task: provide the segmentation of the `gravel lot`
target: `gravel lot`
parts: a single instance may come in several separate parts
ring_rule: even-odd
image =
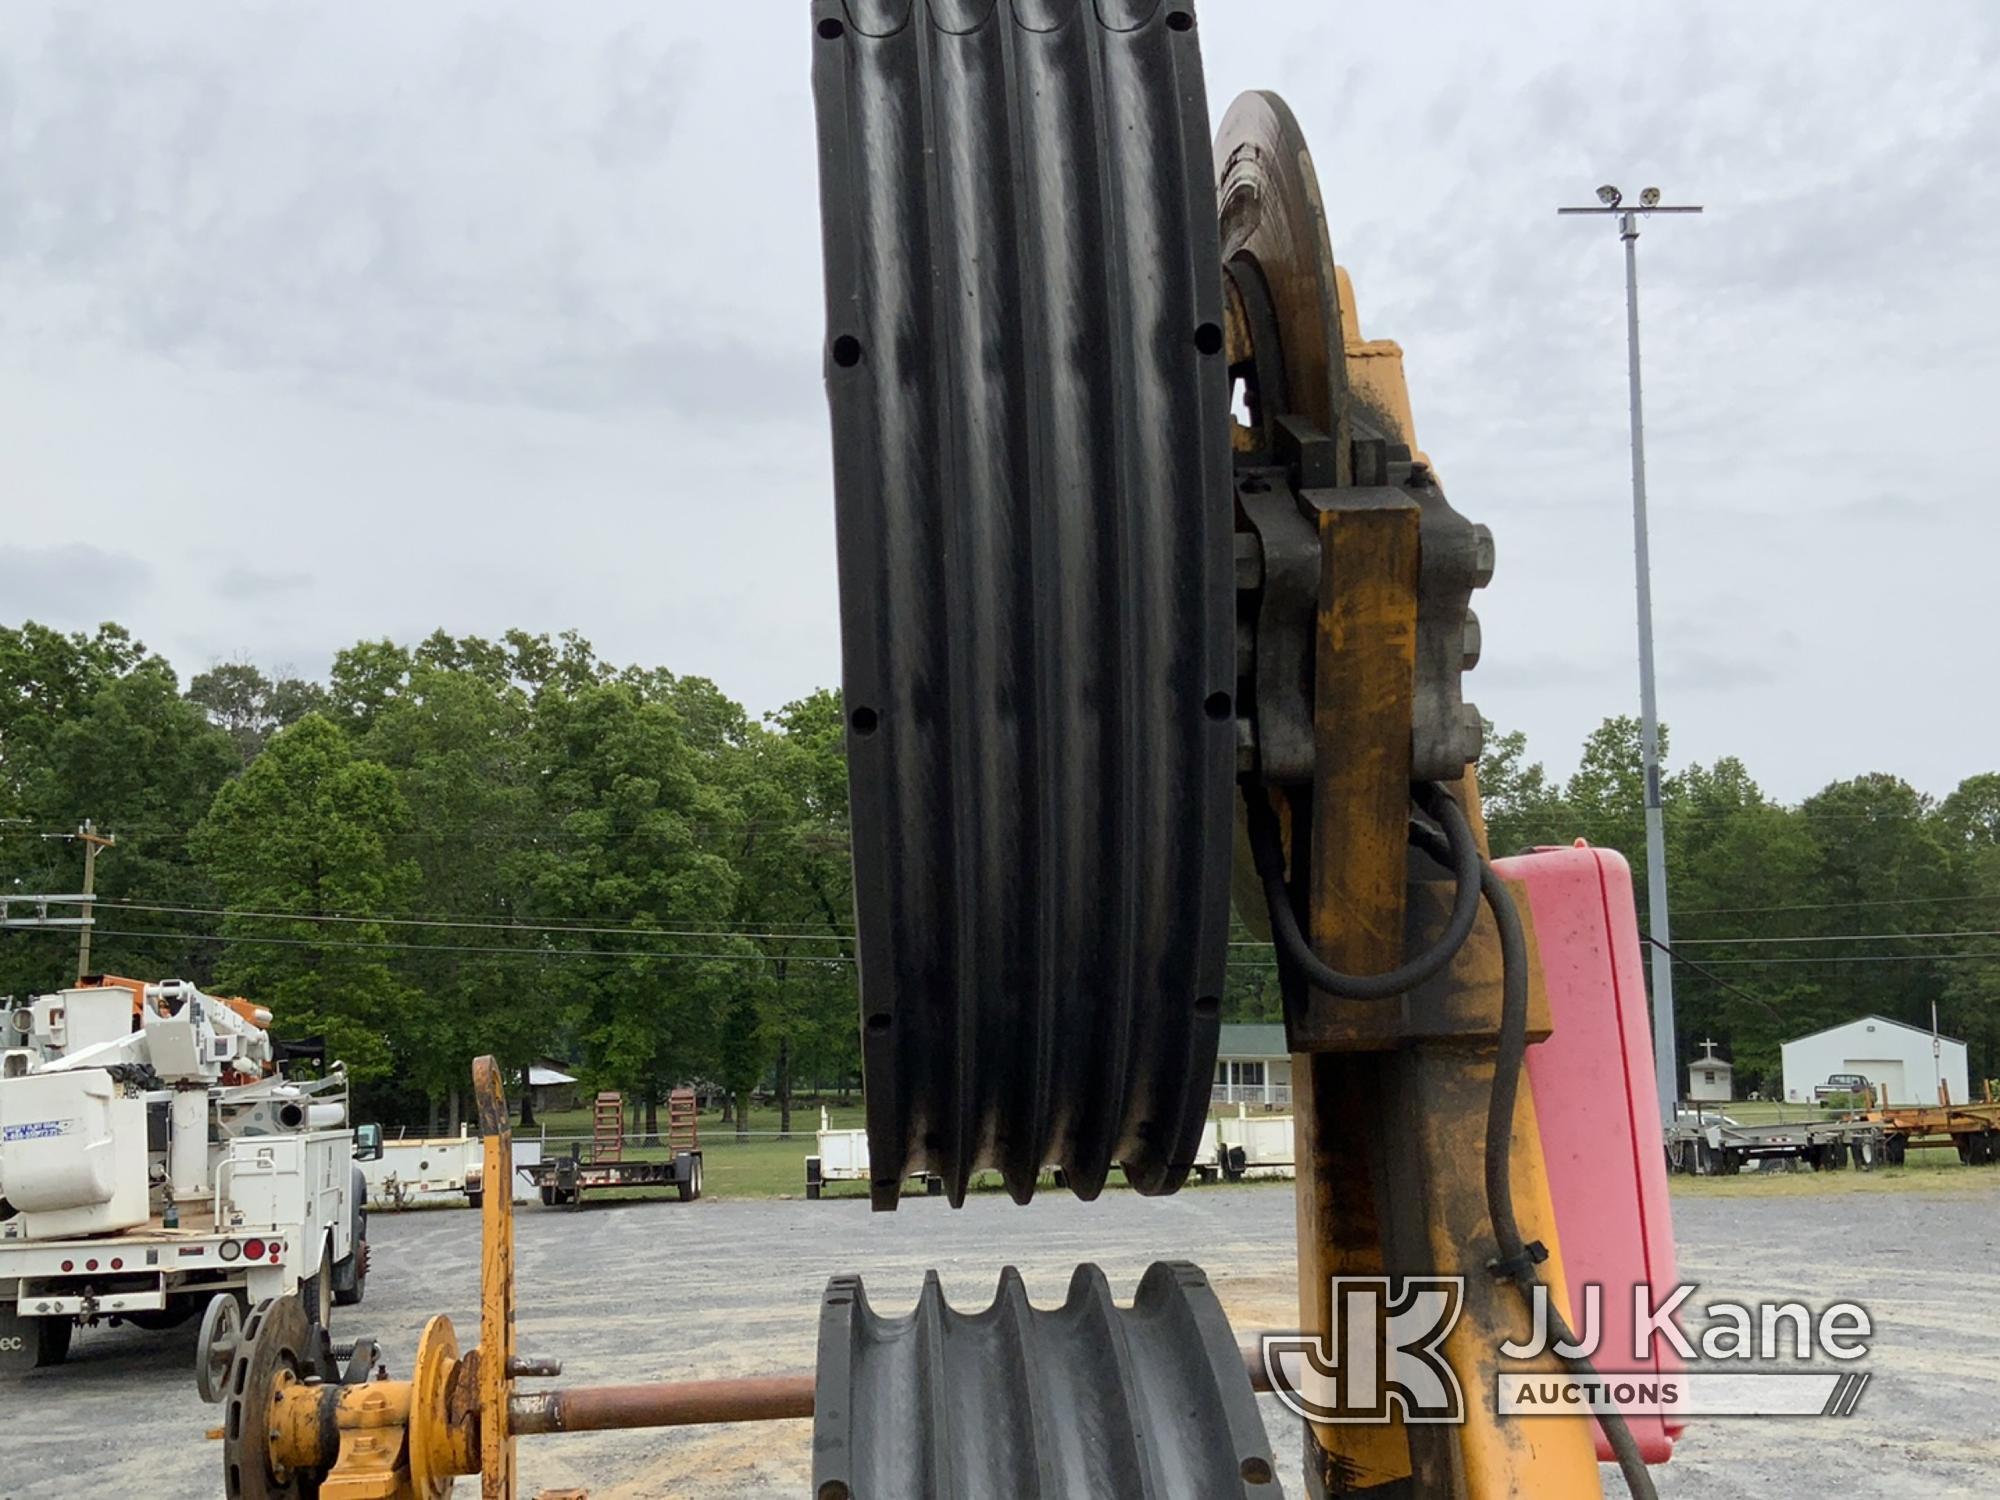
[[[616,1204],[574,1212],[523,1209],[518,1225],[521,1348],[565,1360],[564,1382],[587,1383],[810,1368],[820,1290],[831,1271],[860,1269],[877,1307],[909,1306],[926,1267],[937,1266],[955,1304],[985,1306],[1002,1263],[1019,1265],[1037,1302],[1059,1300],[1075,1262],[1096,1258],[1124,1297],[1153,1258],[1191,1257],[1209,1271],[1239,1332],[1290,1323],[1293,1211],[1287,1184],[1199,1190],[1157,1201],[1117,1192],[1090,1206],[1050,1195],[1025,1211],[992,1194],[954,1214],[940,1200],[908,1199],[896,1215],[871,1215],[861,1201]],[[1674,1499],[1862,1492],[1888,1500],[1990,1495],[2000,1461],[1992,1404],[2000,1385],[2000,1173],[1975,1173],[1948,1190],[1761,1198],[1749,1181],[1741,1193],[1676,1199],[1682,1272],[1716,1297],[1855,1298],[1875,1311],[1874,1380],[1859,1413],[1841,1423],[1715,1420],[1692,1429],[1658,1483]],[[193,1394],[191,1328],[163,1336],[127,1329],[81,1332],[70,1363],[0,1392],[0,1497],[11,1500],[124,1493],[179,1500],[220,1494],[220,1447],[201,1438],[217,1416]],[[524,1496],[543,1486],[588,1485],[594,1497],[684,1496],[696,1500],[807,1493],[809,1423],[530,1439],[521,1446]],[[427,1314],[449,1312],[467,1344],[476,1336],[477,1218],[466,1211],[431,1211],[375,1218],[375,1270],[365,1307],[340,1311],[336,1331],[374,1333],[401,1374]],[[1289,1494],[1296,1496],[1296,1437],[1267,1398]]]

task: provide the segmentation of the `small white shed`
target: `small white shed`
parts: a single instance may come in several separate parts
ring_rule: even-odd
[[[1703,1039],[1704,1055],[1690,1064],[1686,1098],[1695,1103],[1717,1102],[1724,1103],[1733,1101],[1732,1063],[1714,1055],[1715,1041]]]
[[[1786,1101],[1811,1103],[1815,1089],[1837,1074],[1859,1074],[1886,1094],[1886,1103],[1904,1105],[1936,1105],[1942,1083],[1954,1104],[1969,1101],[1967,1049],[1964,1041],[1940,1035],[1934,1039],[1932,1031],[1870,1014],[1782,1044],[1782,1064]]]

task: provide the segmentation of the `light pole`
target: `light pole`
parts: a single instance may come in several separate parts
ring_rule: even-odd
[[[1636,266],[1637,217],[1657,213],[1700,214],[1700,205],[1662,205],[1658,188],[1645,188],[1637,210],[1622,206],[1622,192],[1607,184],[1597,189],[1598,206],[1558,208],[1559,214],[1616,216],[1625,254],[1632,473],[1645,826],[1653,988],[1656,1079],[1663,1124],[1673,1124],[1679,1095],[1671,964],[1669,910],[1664,843],[1653,650],[1649,546],[1646,498]]]

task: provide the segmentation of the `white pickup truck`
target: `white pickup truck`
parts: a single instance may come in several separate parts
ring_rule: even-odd
[[[347,1120],[348,1096],[344,1070],[309,1083],[286,1080],[273,1060],[267,1011],[203,994],[185,982],[102,981],[0,1007],[0,1376],[63,1361],[76,1327],[121,1320],[145,1327],[169,1327],[202,1310],[217,1293],[234,1293],[248,1305],[299,1290],[314,1318],[325,1321],[333,1304],[360,1301],[367,1273],[365,1193]]]

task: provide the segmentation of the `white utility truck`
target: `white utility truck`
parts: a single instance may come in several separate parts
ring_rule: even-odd
[[[365,1192],[348,1123],[348,1082],[338,1064],[318,1081],[291,1082],[275,1061],[269,1012],[247,1002],[210,997],[183,980],[154,983],[104,978],[24,1002],[0,1001],[0,1376],[64,1360],[76,1325],[122,1320],[148,1328],[176,1325],[227,1292],[247,1307],[298,1290],[314,1320],[325,1322],[332,1302],[360,1302],[367,1272]]]

